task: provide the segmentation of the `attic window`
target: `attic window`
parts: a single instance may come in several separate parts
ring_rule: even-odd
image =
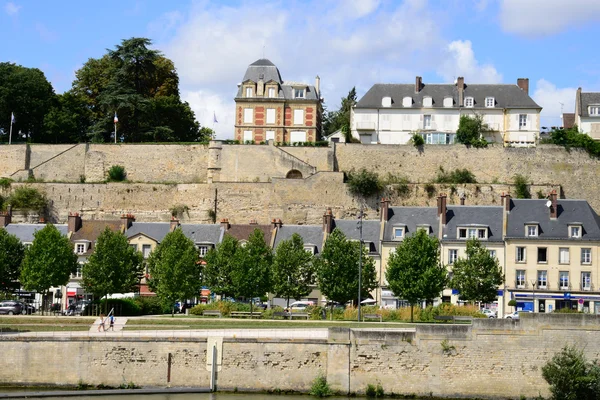
[[[495,98],[493,97],[486,97],[485,102],[486,107],[489,108],[493,108],[495,105]]]
[[[443,101],[443,106],[446,107],[452,107],[453,105],[453,98],[451,97],[445,97]]]
[[[581,225],[569,225],[569,237],[572,238],[581,238],[581,235],[582,229]]]
[[[305,90],[302,88],[295,88],[294,91],[294,98],[305,98]]]
[[[426,224],[418,224],[417,227],[417,231],[424,231],[428,234],[430,234],[431,229],[430,225]]]
[[[433,103],[432,98],[428,96],[423,98],[423,107],[432,107]]]
[[[589,109],[589,115],[599,116],[600,114],[600,106],[590,106]]]
[[[464,107],[467,107],[472,108],[474,105],[474,101],[473,97],[466,97],[464,100]]]
[[[404,236],[404,227],[394,227],[393,230],[393,238],[396,239],[402,239]]]
[[[538,225],[536,224],[528,224],[530,225],[526,225],[526,236],[529,237],[537,237],[538,235]]]
[[[473,228],[459,227],[458,230],[458,238],[461,239],[471,239],[475,238],[481,240],[486,240],[487,238],[487,229],[485,228]]]
[[[271,87],[269,88],[268,89],[268,97],[270,98],[274,98],[275,96],[275,88]]]
[[[410,97],[404,97],[402,103],[403,107],[411,107],[412,105],[412,98]]]
[[[312,255],[316,254],[315,253],[315,246],[313,245],[305,245],[304,248],[304,250]]]
[[[252,97],[252,88],[250,87],[246,87],[246,92],[245,97]]]
[[[391,97],[387,96],[382,98],[382,107],[391,107],[392,101]]]

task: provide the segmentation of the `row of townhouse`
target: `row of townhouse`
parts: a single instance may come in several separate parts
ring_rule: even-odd
[[[465,255],[467,239],[478,238],[497,259],[505,274],[505,283],[498,291],[498,310],[500,315],[509,311],[508,302],[515,299],[518,308],[538,312],[550,312],[564,308],[578,309],[600,314],[600,275],[598,253],[600,249],[600,218],[585,200],[558,199],[556,192],[551,192],[547,199],[513,199],[508,195],[503,195],[499,206],[448,205],[446,195],[442,194],[437,198],[437,207],[392,207],[386,199],[381,202],[379,220],[362,220],[362,239],[375,263],[379,286],[371,295],[383,307],[397,307],[402,301],[389,290],[385,275],[389,256],[404,239],[421,229],[440,241],[441,262],[447,266],[450,274],[454,262]],[[201,257],[220,243],[225,235],[231,235],[241,241],[246,240],[254,229],[261,229],[267,243],[273,248],[296,233],[303,238],[306,250],[317,256],[321,253],[328,236],[335,229],[341,230],[350,240],[361,240],[357,220],[335,219],[329,208],[324,214],[322,225],[288,225],[274,219],[269,225],[260,225],[255,220],[247,224],[230,224],[226,218],[219,224],[181,224],[176,218],[169,222],[136,222],[132,215],[123,215],[120,221],[83,220],[78,214],[71,214],[67,224],[57,225],[58,229],[72,240],[81,265],[94,250],[97,238],[106,227],[125,234],[129,242],[147,258],[170,231],[179,228],[196,244]],[[10,224],[10,217],[0,216],[0,225],[27,244],[32,243],[34,232],[42,228],[44,224]],[[65,305],[87,295],[81,285],[80,269],[63,289]],[[460,303],[459,293],[448,287],[435,302]],[[324,300],[316,287],[304,300],[318,301]],[[151,295],[144,277],[140,282],[139,295]],[[206,297],[210,292],[203,291],[202,296]],[[282,304],[277,298],[273,304]]]

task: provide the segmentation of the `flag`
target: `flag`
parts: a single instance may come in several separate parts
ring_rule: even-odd
[[[217,117],[216,116],[216,112],[213,112],[213,121],[214,123],[218,123]]]
[[[14,113],[11,113],[11,125],[15,123],[15,118]]]
[[[114,120],[114,124],[118,123],[118,119],[117,114],[115,111]]]

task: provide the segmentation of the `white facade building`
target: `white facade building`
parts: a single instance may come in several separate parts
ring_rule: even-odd
[[[528,94],[529,79],[519,79],[517,85],[497,84],[464,84],[464,78],[459,77],[456,84],[423,84],[421,77],[416,77],[415,84],[376,84],[361,98],[352,110],[351,117],[352,134],[363,143],[384,144],[407,144],[414,133],[421,133],[428,144],[450,144],[454,142],[461,115],[481,115],[484,121],[492,130],[486,139],[491,142],[498,142],[513,146],[535,146],[540,130],[540,117],[541,107],[535,103]]]
[[[586,133],[595,140],[600,140],[600,93],[596,92],[583,93],[581,88],[578,88],[576,95],[575,110],[575,122],[581,132]]]

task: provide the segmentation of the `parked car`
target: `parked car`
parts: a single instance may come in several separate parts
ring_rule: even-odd
[[[290,305],[290,309],[293,310],[304,310],[309,306],[315,305],[312,303],[314,302],[304,301],[296,301],[291,304]]]
[[[519,319],[519,314],[522,313],[527,313],[530,311],[522,310],[520,311],[514,311],[514,312],[509,314],[504,317],[507,319]]]
[[[22,308],[22,314],[28,314],[30,315],[35,313],[36,311],[36,307],[31,304],[20,301],[17,302],[20,303]]]
[[[487,318],[497,318],[497,314],[496,312],[489,309],[482,309],[481,308],[480,313],[484,314]]]
[[[1,302],[0,303],[0,314],[6,314],[11,315],[22,314],[24,309],[20,302],[16,301],[3,301]]]

